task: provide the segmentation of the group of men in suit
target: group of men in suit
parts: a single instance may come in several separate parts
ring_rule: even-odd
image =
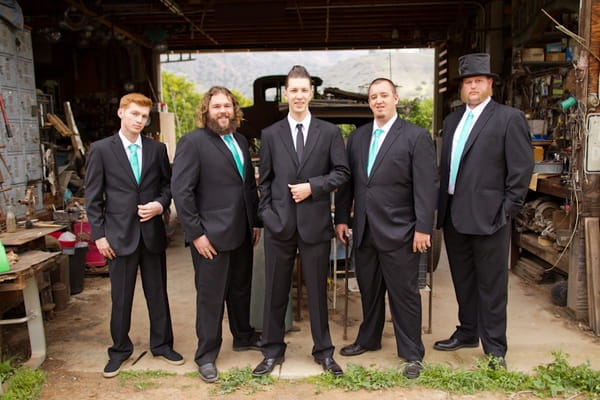
[[[339,354],[349,357],[380,349],[385,317],[385,295],[387,291],[399,357],[406,360],[404,375],[409,378],[419,377],[425,350],[421,338],[421,304],[417,281],[420,254],[430,248],[435,212],[438,208],[438,226],[443,228],[459,310],[459,327],[449,339],[436,342],[434,348],[446,351],[483,344],[484,352],[494,357],[494,366],[505,366],[506,337],[507,266],[510,220],[523,202],[533,164],[527,124],[522,113],[491,100],[493,79],[487,54],[471,54],[459,58],[461,97],[466,106],[449,115],[445,121],[439,186],[435,148],[429,132],[397,117],[398,95],[393,81],[378,77],[369,86],[369,104],[375,119],[351,133],[346,148],[337,126],[311,116],[308,105],[314,94],[311,76],[303,66],[293,66],[287,77],[283,94],[288,104],[288,116],[263,130],[261,137],[258,194],[246,139],[236,131],[243,117],[238,102],[228,89],[216,86],[204,95],[198,114],[198,127],[179,141],[174,161],[172,179],[164,145],[139,136],[150,110],[150,100],[139,94],[123,96],[118,113],[122,123],[119,134],[93,144],[87,161],[86,196],[93,239],[109,261],[112,300],[111,331],[113,342],[103,376],[115,376],[134,348],[128,336],[132,301],[138,264],[150,313],[152,353],[172,363],[183,363],[183,357],[174,351],[166,287],[165,236],[161,213],[168,207],[171,193],[192,254],[197,294],[196,330],[198,342],[195,358],[201,378],[208,383],[218,380],[216,361],[222,342],[222,320],[226,301],[234,351],[261,350],[264,358],[253,370],[254,377],[270,373],[285,361],[285,316],[295,256],[300,255],[308,297],[314,361],[337,377],[344,373],[333,357],[334,348],[329,330],[326,290],[331,238],[335,235],[345,244],[352,230],[356,273],[364,316],[355,342],[342,348]],[[257,245],[263,223],[265,251],[265,286],[262,336],[249,323],[250,288],[253,246]],[[330,194],[336,190],[335,231],[331,219]]]

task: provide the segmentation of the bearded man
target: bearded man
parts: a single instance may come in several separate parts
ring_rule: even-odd
[[[257,213],[258,199],[255,178],[246,139],[236,131],[242,119],[242,113],[238,102],[229,90],[223,87],[215,86],[208,90],[199,106],[197,121],[199,128],[185,135],[179,141],[174,160],[172,181],[172,193],[178,216],[185,233],[186,244],[190,245],[194,269],[197,294],[196,329],[198,345],[195,357],[201,379],[209,383],[216,381],[219,375],[215,364],[222,342],[222,319],[226,300],[229,324],[232,335],[234,351],[259,350],[259,337],[249,322],[249,316],[253,258],[253,248],[260,240],[260,227]]]

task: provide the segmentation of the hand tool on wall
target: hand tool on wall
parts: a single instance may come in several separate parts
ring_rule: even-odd
[[[11,138],[13,135],[12,136],[12,131],[10,126],[6,110],[4,100],[1,94],[0,95],[0,108],[3,115],[4,122],[6,130],[7,137]]]

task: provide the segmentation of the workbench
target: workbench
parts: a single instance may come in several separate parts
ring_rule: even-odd
[[[0,325],[15,324],[27,322],[31,349],[31,358],[24,364],[31,368],[37,368],[42,364],[46,356],[46,344],[42,311],[37,282],[36,273],[44,271],[53,267],[57,262],[61,252],[47,252],[39,250],[31,250],[19,255],[19,260],[15,265],[11,266],[11,270],[0,274],[0,292],[22,291],[26,313],[25,317],[12,319],[0,320]]]
[[[53,226],[35,227],[31,229],[20,229],[13,233],[0,233],[0,238],[7,251],[15,251],[19,258],[17,262],[11,266],[9,271],[0,274],[0,298],[5,296],[15,299],[22,293],[23,301],[25,308],[25,316],[20,318],[6,319],[0,319],[0,325],[27,323],[31,350],[31,358],[24,364],[31,368],[38,368],[46,358],[46,343],[41,302],[39,292],[37,275],[54,268],[63,252],[53,252],[41,251],[45,248],[44,237],[48,234],[64,228],[60,225]],[[0,317],[7,307],[11,307],[10,301],[2,301],[0,305]]]

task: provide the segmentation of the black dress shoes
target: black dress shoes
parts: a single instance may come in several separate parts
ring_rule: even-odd
[[[378,348],[371,349],[364,347],[361,345],[357,343],[353,343],[353,344],[348,345],[341,348],[340,353],[343,356],[354,356],[362,354],[368,351],[373,351],[381,349],[381,346],[376,347]]]
[[[239,352],[244,351],[253,350],[260,351],[261,348],[260,343],[260,338],[261,338],[259,334],[254,334],[251,338],[243,342],[234,340],[233,347],[233,351]]]
[[[109,360],[105,367],[103,371],[103,376],[106,378],[110,378],[114,377],[118,375],[120,371],[122,363],[125,361],[123,360],[109,359]]]
[[[479,339],[472,339],[468,340],[460,339],[453,336],[446,340],[438,341],[434,343],[434,349],[442,351],[452,351],[457,350],[461,348],[475,348],[479,346]]]
[[[506,370],[507,366],[505,358],[500,356],[496,356],[490,355],[489,358],[488,362],[488,366],[491,370],[496,371],[503,369]]]
[[[406,364],[406,365],[404,369],[403,374],[406,378],[411,379],[415,379],[419,377],[421,372],[423,368],[423,364],[419,361],[411,361]]]
[[[259,377],[264,376],[270,374],[277,365],[281,365],[284,361],[284,356],[272,358],[265,358],[256,366],[252,372],[253,377]]]
[[[316,358],[314,359],[316,363],[320,364],[323,368],[323,369],[326,373],[327,371],[331,372],[334,377],[338,377],[343,375],[343,371],[342,369],[332,357],[327,357],[323,359],[318,359]]]
[[[201,365],[199,368],[199,375],[202,380],[208,383],[212,383],[216,381],[218,378],[218,372],[215,364],[213,363],[208,363]]]

